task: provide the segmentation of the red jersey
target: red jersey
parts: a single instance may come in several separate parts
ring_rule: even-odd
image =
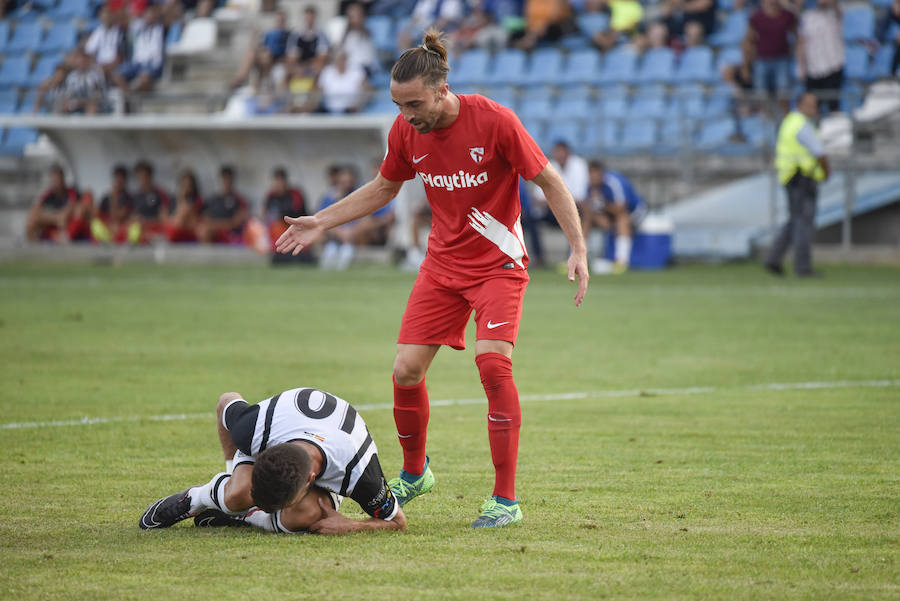
[[[387,153],[380,169],[382,176],[391,181],[409,180],[418,175],[422,178],[433,217],[426,258],[421,268],[436,273],[460,277],[476,277],[502,273],[518,273],[526,277],[527,256],[520,220],[519,175],[530,181],[546,167],[548,160],[512,111],[480,95],[458,95],[460,106],[459,117],[448,127],[420,135],[400,114],[389,132]]]

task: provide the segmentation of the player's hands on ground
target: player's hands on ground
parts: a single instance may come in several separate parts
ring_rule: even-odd
[[[575,306],[579,306],[583,300],[587,289],[589,276],[586,253],[574,253],[573,251],[568,260],[568,277],[569,281],[575,281],[576,277],[578,281],[578,289],[575,295],[574,300]]]
[[[302,250],[313,243],[322,233],[325,229],[318,223],[318,219],[314,216],[305,216],[297,218],[284,217],[285,222],[291,225],[276,241],[275,248],[277,252],[285,254],[291,253],[296,256]]]
[[[321,497],[317,500],[323,512],[323,517],[308,528],[308,531],[319,534],[338,534],[345,533],[353,529],[356,523],[352,520],[342,515],[333,508],[330,502]]]

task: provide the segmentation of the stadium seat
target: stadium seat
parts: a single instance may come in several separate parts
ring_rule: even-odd
[[[703,151],[711,151],[728,143],[730,138],[736,133],[735,121],[729,117],[723,117],[721,118],[707,121],[702,124],[700,130],[696,133],[695,144],[696,148]]]
[[[545,84],[555,79],[562,70],[563,62],[563,54],[557,48],[540,48],[533,52],[526,72],[524,77],[521,81],[525,85]]]
[[[65,52],[76,46],[77,41],[77,28],[75,22],[71,21],[54,23],[45,36],[43,41],[37,51],[42,54],[46,53]]]
[[[516,112],[518,104],[518,96],[517,89],[513,86],[509,85],[488,86],[482,90],[482,94],[493,100],[501,105],[512,109]]]
[[[507,49],[497,54],[494,60],[488,76],[488,81],[495,84],[514,84],[520,82],[525,72],[527,57],[523,51],[516,49]]]
[[[19,127],[11,127],[7,129],[6,135],[0,145],[0,155],[5,156],[23,156],[25,147],[29,144],[36,142],[38,138],[37,131],[29,128]]]
[[[575,119],[586,119],[594,116],[598,111],[596,105],[586,96],[578,94],[562,95],[553,108],[556,119],[570,118]]]
[[[729,46],[719,49],[716,61],[716,68],[719,75],[722,71],[726,66],[740,65],[743,60],[743,55],[740,46]]]
[[[393,22],[391,18],[385,15],[375,15],[367,18],[366,22],[366,26],[371,35],[372,41],[376,49],[380,51],[390,51],[394,50],[396,43],[393,26]]]
[[[94,11],[92,6],[90,0],[59,0],[59,4],[52,10],[47,12],[47,16],[57,21],[75,18],[87,19],[92,17]]]
[[[628,83],[633,82],[637,64],[637,54],[627,46],[622,46],[607,53],[599,79],[599,84]]]
[[[9,39],[10,26],[10,22],[7,20],[0,20],[0,55],[4,52]]]
[[[449,78],[452,84],[461,85],[476,85],[488,82],[488,72],[490,61],[490,55],[487,51],[479,49],[474,49],[468,51],[461,55],[451,70]]]
[[[522,123],[526,130],[538,144],[538,145],[543,147],[542,141],[544,140],[544,133],[546,130],[546,122],[542,119],[533,119],[523,118]]]
[[[849,115],[854,110],[861,106],[865,97],[865,91],[860,85],[853,82],[845,83],[845,85],[841,92],[840,101],[840,107],[841,111]]]
[[[748,116],[739,120],[740,131],[753,149],[759,149],[774,145],[775,139],[775,128],[772,120],[765,120],[759,116]]]
[[[559,40],[558,45],[563,49],[569,52],[585,50],[591,48],[592,46],[590,39],[579,33],[569,35],[565,36]]]
[[[606,31],[609,27],[609,16],[603,13],[587,13],[577,16],[577,24],[581,32],[589,38],[598,32]]]
[[[554,90],[550,85],[544,85],[540,86],[526,87],[522,89],[520,101],[535,99],[541,99],[552,100],[555,95]]]
[[[616,154],[635,154],[647,151],[653,148],[658,143],[658,126],[657,122],[644,119],[628,120],[624,125],[618,147],[609,150],[607,151]]]
[[[682,55],[674,78],[676,82],[712,82],[719,80],[719,74],[716,69],[712,50],[709,47],[703,46],[686,49]]]
[[[875,16],[871,7],[867,6],[855,6],[844,10],[843,17],[843,32],[844,40],[848,42],[875,40]]]
[[[549,98],[527,98],[522,100],[519,106],[519,114],[523,119],[538,120],[543,120],[550,119],[554,113],[551,102]]]
[[[565,63],[562,73],[557,75],[554,81],[559,84],[569,86],[586,83],[598,82],[601,64],[601,54],[596,49],[586,49],[570,53]]]
[[[35,21],[30,22],[20,22],[16,27],[4,51],[7,54],[21,54],[27,52],[33,52],[40,46],[43,32],[43,25]]]
[[[624,118],[628,115],[629,105],[629,97],[627,88],[624,86],[615,86],[605,90],[600,100],[600,114],[603,119],[619,119]]]
[[[13,89],[6,89],[4,90],[0,90],[0,114],[14,114],[18,107],[18,92]]]
[[[20,114],[33,114],[34,105],[37,94],[37,90],[33,89],[32,88],[18,104],[17,113]],[[46,114],[50,112],[50,107],[45,104],[38,113],[42,114]]]
[[[708,93],[704,116],[707,118],[715,118],[731,114],[734,101],[734,92],[730,86],[724,84],[715,87]]]
[[[165,44],[167,48],[177,44],[180,40],[183,30],[183,24],[179,21],[177,21],[171,25],[166,33]]]
[[[51,54],[40,57],[26,81],[26,85],[30,87],[36,87],[51,76],[58,65],[63,61],[64,54]]]
[[[620,140],[619,134],[620,130],[620,122],[614,119],[605,118],[598,120],[589,122],[585,130],[583,143],[586,148],[590,149],[590,154],[601,154],[618,147]]]
[[[583,127],[580,121],[571,119],[563,120],[556,119],[548,125],[544,138],[546,142],[546,146],[552,145],[563,140],[572,148],[577,149],[583,147]]]
[[[893,56],[896,48],[892,45],[884,45],[877,52],[871,64],[868,78],[872,80],[880,78],[885,78],[893,76],[890,72]]]
[[[894,44],[897,37],[900,32],[900,23],[893,22],[883,31],[883,37],[880,42],[889,46]]]
[[[667,93],[664,86],[658,85],[654,85],[641,88],[635,93],[628,108],[628,116],[630,120],[644,120],[661,119],[665,117],[667,110]]]
[[[739,45],[745,36],[748,23],[748,14],[742,10],[729,13],[719,30],[709,36],[708,43],[714,47],[731,46]]]
[[[671,81],[675,70],[675,56],[673,51],[667,48],[650,49],[645,53],[637,74],[637,81],[640,83],[665,83]]]
[[[702,119],[706,114],[706,95],[703,87],[697,83],[676,88],[672,95],[667,114],[670,118],[681,119],[681,118]]]
[[[654,150],[654,154],[665,155],[671,155],[685,150],[686,143],[691,139],[694,121],[683,118],[665,120],[659,132],[659,141]]]
[[[25,86],[28,78],[30,62],[30,58],[26,56],[12,56],[5,59],[0,67],[0,89]]]
[[[57,0],[32,0],[32,3],[38,8],[46,12],[52,10],[56,6]]]
[[[845,74],[847,78],[855,80],[866,80],[869,76],[869,55],[868,51],[864,46],[858,45],[848,45],[845,50]]]

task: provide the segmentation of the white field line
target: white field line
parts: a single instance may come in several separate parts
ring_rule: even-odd
[[[784,383],[770,383],[738,387],[698,387],[639,389],[602,390],[590,392],[578,392],[525,395],[519,396],[522,402],[539,402],[607,398],[621,398],[647,396],[695,395],[734,390],[767,391],[815,390],[849,388],[884,388],[900,386],[900,379],[880,379],[878,380],[849,380]],[[33,422],[17,422],[0,424],[0,430],[31,429],[116,423],[179,421],[199,419],[211,419],[213,414],[208,412],[145,416],[84,417],[79,419]],[[483,404],[487,401],[484,397],[461,399],[433,400],[429,403],[433,407],[440,407]],[[394,407],[390,403],[354,405],[359,411],[389,410]]]

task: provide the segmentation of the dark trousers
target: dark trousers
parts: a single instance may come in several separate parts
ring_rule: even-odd
[[[820,78],[807,77],[806,84],[806,91],[816,94],[820,100],[820,106],[825,105],[828,107],[830,112],[837,112],[840,108],[839,95],[842,88],[844,76],[843,68],[839,70]],[[823,101],[822,95],[827,96]],[[826,94],[818,94],[823,91]]]
[[[797,173],[785,186],[788,198],[789,220],[781,229],[771,248],[766,263],[772,265],[781,265],[789,246],[793,246],[795,255],[794,264],[794,272],[800,275],[807,275],[812,274],[811,247],[815,231],[814,221],[816,212],[816,205],[818,193],[818,184],[816,180]]]

